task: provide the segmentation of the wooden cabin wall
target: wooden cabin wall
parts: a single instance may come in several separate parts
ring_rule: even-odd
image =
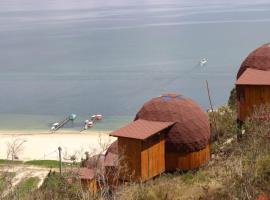
[[[99,188],[98,185],[97,181],[94,179],[90,180],[86,179],[81,179],[81,183],[83,188],[84,189],[88,191],[90,191],[90,193],[94,195],[95,194],[96,194]]]
[[[119,158],[119,163],[121,168],[120,171],[120,178],[123,180],[128,180],[126,181],[140,179],[141,173],[141,154],[142,144],[141,140],[119,137],[118,140],[118,152],[120,157]]]
[[[270,102],[270,86],[264,86],[244,85],[240,85],[242,86],[237,86],[237,92],[238,112],[238,118],[242,121],[249,117],[253,114],[254,110],[254,106],[259,106],[263,104],[269,104]]]
[[[187,153],[167,152],[166,153],[166,171],[173,171],[177,169],[184,170],[196,169],[205,164],[210,160],[210,144],[201,150],[196,152]]]
[[[165,140],[164,133],[159,133],[161,134],[155,135],[145,141],[142,142],[141,161],[141,180],[147,180],[160,174],[165,171]]]

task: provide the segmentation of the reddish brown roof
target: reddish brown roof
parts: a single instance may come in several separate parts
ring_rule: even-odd
[[[246,69],[244,73],[240,76],[236,82],[236,85],[270,85],[270,71],[265,71],[253,69],[249,68],[250,69]]]
[[[210,140],[210,127],[207,114],[201,109],[199,105],[189,98],[185,98],[184,96],[176,94],[166,94],[146,102],[137,114],[135,120],[141,119],[146,120],[156,121],[163,122],[176,122],[168,131],[166,135],[166,150],[177,152],[192,152],[200,150],[204,148],[209,144]]]
[[[111,136],[120,137],[132,138],[135,139],[144,140],[157,133],[173,125],[175,123],[170,121],[165,122],[155,121],[148,120],[138,119],[123,127],[115,131],[110,134]]]
[[[239,70],[237,74],[237,79],[243,74],[245,70],[249,68],[266,71],[270,71],[270,44],[265,44],[251,52],[241,65]]]
[[[105,154],[104,164],[105,168],[107,166],[117,166],[118,162],[118,140],[115,141],[110,145]]]
[[[115,140],[108,148],[105,155],[110,152],[110,153],[117,154],[118,152],[118,140]]]
[[[91,169],[97,168],[101,168],[103,166],[104,162],[104,160],[105,156],[102,154],[99,154],[92,156],[86,160],[82,162],[82,167],[85,167]]]
[[[85,168],[81,168],[75,169],[74,168],[73,173],[77,174],[80,178],[81,179],[90,180],[94,178],[95,176],[94,170],[92,169],[87,168],[83,167]]]
[[[105,168],[107,166],[117,166],[118,162],[118,154],[114,154],[110,152],[107,152],[105,156],[104,164]]]

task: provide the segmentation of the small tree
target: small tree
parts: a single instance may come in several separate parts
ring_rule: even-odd
[[[18,138],[14,138],[16,139],[11,140],[13,141],[7,142],[7,159],[11,158],[12,161],[19,158],[19,154],[23,152],[24,147],[24,143],[26,143],[26,140]]]

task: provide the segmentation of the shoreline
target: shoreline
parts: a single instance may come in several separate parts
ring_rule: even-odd
[[[100,131],[88,130],[81,133],[76,131],[64,130],[57,131],[56,133],[52,133],[48,131],[39,131],[35,130],[27,131],[22,131],[16,130],[12,131],[0,130],[0,159],[7,159],[7,153],[10,148],[8,147],[15,142],[19,144],[22,143],[22,148],[18,155],[19,160],[25,161],[32,160],[58,160],[58,147],[61,146],[62,150],[63,158],[67,160],[70,156],[75,155],[77,160],[79,161],[85,156],[85,152],[89,152],[91,156],[95,154],[104,153],[105,147],[112,143],[116,138],[109,136],[109,131]]]
[[[89,129],[82,132],[74,130],[59,130],[55,132],[51,132],[50,130],[41,130],[43,129],[37,130],[8,130],[0,129],[0,136],[3,135],[40,135],[57,135],[68,134],[85,135],[90,135],[105,134],[109,135],[108,134],[113,131],[107,130],[93,130]]]

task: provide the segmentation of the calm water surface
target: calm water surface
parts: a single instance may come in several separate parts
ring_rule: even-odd
[[[80,121],[93,113],[102,113],[105,117],[104,122],[98,125],[95,129],[115,129],[130,120],[143,103],[150,98],[169,91],[182,93],[194,99],[204,108],[208,108],[208,101],[205,85],[205,80],[209,80],[213,101],[216,106],[226,103],[230,90],[233,86],[237,70],[241,62],[250,51],[264,43],[270,41],[270,2],[265,0],[258,1],[210,0],[201,1],[197,0],[182,1],[174,0],[167,1],[151,0],[75,0],[0,0],[0,129],[47,129],[51,122],[62,119],[66,114],[75,113],[81,117],[75,126],[81,126]],[[199,59],[208,58],[208,64],[203,68],[198,66]]]

